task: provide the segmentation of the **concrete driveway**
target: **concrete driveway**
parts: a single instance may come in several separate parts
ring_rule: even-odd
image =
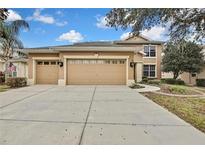
[[[205,135],[190,125],[151,101],[135,91],[125,86],[68,86],[64,87],[45,85],[38,85],[12,90],[6,92],[0,93],[0,144],[205,144]]]

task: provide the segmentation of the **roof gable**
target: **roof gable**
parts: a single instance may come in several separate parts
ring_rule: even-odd
[[[142,35],[137,35],[139,36],[131,36],[128,38],[124,40],[126,41],[130,40],[128,41],[134,41],[138,42],[139,40],[139,42],[144,41],[152,41],[150,39]]]

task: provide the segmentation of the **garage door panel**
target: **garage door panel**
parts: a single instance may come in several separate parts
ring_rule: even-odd
[[[97,62],[98,63],[94,62],[97,60],[91,60],[90,62],[86,62],[86,64],[78,64],[80,61],[78,59],[77,63],[77,65],[74,61],[71,65],[71,62],[68,62],[67,73],[67,84],[73,84],[80,85],[78,84],[90,85],[94,84],[99,85],[122,85],[126,84],[126,67],[125,63],[121,64],[104,64],[102,60]]]
[[[37,63],[36,72],[36,83],[39,84],[57,84],[58,82],[58,72],[59,70],[58,65],[38,65]]]
[[[126,76],[125,65],[117,64],[106,64],[102,65],[97,65],[97,71],[98,83],[103,84],[125,84],[126,78]]]
[[[68,80],[69,84],[88,84],[92,82],[96,83],[95,82],[95,67],[96,66],[92,65],[87,64],[89,65],[77,64],[69,64],[68,67]]]

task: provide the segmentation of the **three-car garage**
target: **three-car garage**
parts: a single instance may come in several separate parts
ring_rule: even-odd
[[[125,85],[126,83],[126,60],[122,59],[68,59],[67,62],[66,80],[66,84],[71,85]],[[60,67],[58,61],[50,60],[51,61],[42,60],[38,60],[40,61],[36,61],[36,84],[58,84],[59,72]]]

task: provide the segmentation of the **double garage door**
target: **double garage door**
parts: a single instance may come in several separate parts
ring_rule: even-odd
[[[68,60],[67,69],[67,84],[82,85],[122,85],[126,84],[126,65],[125,60],[78,60],[74,59],[76,60]]]
[[[66,75],[67,79],[67,84],[72,85],[125,85],[126,83],[126,61],[122,59],[114,60],[94,60],[75,59],[71,60],[67,60],[67,73]],[[58,82],[59,66],[56,61],[38,61],[36,67],[36,83],[39,84],[57,84]]]

